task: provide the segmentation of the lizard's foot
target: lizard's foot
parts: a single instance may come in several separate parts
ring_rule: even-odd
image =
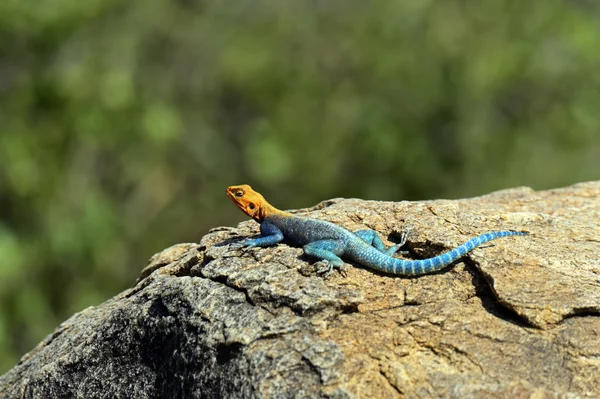
[[[404,246],[407,242],[408,236],[410,230],[407,230],[402,232],[398,232],[400,236],[400,242],[397,244],[387,249],[385,253],[390,256],[393,256],[397,254],[404,255],[406,255],[410,253],[407,251],[400,251],[400,248]]]
[[[244,247],[244,241],[240,241],[235,243],[230,244],[230,249],[236,250],[243,249]]]
[[[255,246],[254,240],[252,239],[244,239],[240,241],[232,244],[230,246],[231,249],[238,250],[246,251],[251,248]]]
[[[404,245],[406,244],[410,230],[411,229],[407,229],[407,230],[400,232],[400,243],[396,245],[399,247],[405,246]]]
[[[406,255],[410,252],[406,251],[401,251],[400,248],[401,248],[403,244],[397,244],[397,245],[390,247],[385,253],[390,256],[393,256],[397,254],[404,255]]]
[[[333,273],[334,269],[338,269],[343,277],[347,275],[344,263],[338,264],[337,263],[325,260],[323,260],[314,264],[317,266],[317,274],[323,274],[323,279],[328,279],[331,275]]]

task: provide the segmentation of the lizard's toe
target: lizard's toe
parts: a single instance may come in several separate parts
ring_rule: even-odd
[[[394,234],[398,237],[399,237],[400,242],[396,245],[399,248],[406,244],[407,240],[408,240],[408,236],[411,230],[411,228],[407,228],[405,231],[394,230]]]
[[[321,260],[323,261],[316,262],[315,265],[317,268],[317,274],[323,274],[325,278],[327,276],[332,272],[332,267],[329,261]]]
[[[243,241],[239,241],[241,242],[238,242],[230,244],[230,248],[234,250],[242,249],[244,246]]]
[[[347,273],[346,272],[345,264],[343,262],[338,264],[334,262],[324,260],[316,263],[317,267],[318,267],[317,272],[319,274],[323,274],[323,278],[325,279],[329,278],[335,269],[339,270],[341,275],[345,277]]]
[[[231,244],[230,247],[231,249],[238,250],[245,252],[254,247],[255,247],[254,240],[250,239],[245,239],[238,242]]]

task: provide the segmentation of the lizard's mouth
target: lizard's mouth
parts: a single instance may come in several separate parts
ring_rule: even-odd
[[[230,200],[240,209],[249,216],[251,216],[247,211],[245,205],[241,199],[242,198],[235,196],[236,188],[234,187],[229,187],[226,189],[226,193]]]
[[[239,202],[236,199],[232,190],[231,187],[229,187],[226,189],[226,193],[229,198],[235,203],[237,204]]]

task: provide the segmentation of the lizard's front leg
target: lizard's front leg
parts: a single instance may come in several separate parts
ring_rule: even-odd
[[[332,273],[334,268],[338,268],[342,273],[344,270],[344,263],[340,257],[343,253],[345,248],[344,243],[340,240],[321,240],[319,241],[315,241],[305,245],[303,248],[305,254],[324,260],[326,264],[326,273],[324,277],[327,278]]]
[[[237,248],[263,247],[275,245],[283,240],[284,236],[281,230],[277,226],[270,222],[264,220],[260,226],[261,236],[257,238],[251,239],[246,239],[241,242],[234,244],[234,247]]]

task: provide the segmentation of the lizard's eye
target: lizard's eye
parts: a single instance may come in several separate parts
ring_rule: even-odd
[[[236,197],[239,198],[243,197],[243,191],[239,190],[241,191],[237,191],[235,194]]]
[[[248,207],[252,210],[256,207],[255,206],[253,203],[249,203]]]

